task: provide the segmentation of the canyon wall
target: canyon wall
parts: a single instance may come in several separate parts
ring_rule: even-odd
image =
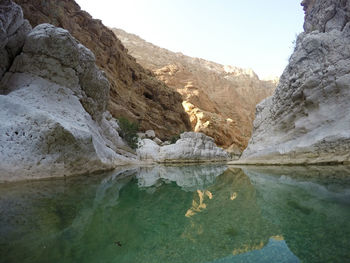
[[[145,131],[151,129],[155,130],[157,137],[165,140],[171,136],[190,129],[190,125],[188,117],[183,109],[181,95],[161,82],[156,79],[152,72],[143,68],[129,55],[123,45],[110,29],[104,26],[100,20],[94,19],[86,12],[80,9],[79,5],[71,0],[49,0],[45,1],[29,0],[14,0],[23,8],[24,16],[29,21],[33,27],[42,23],[49,23],[67,30],[79,41],[93,52],[96,57],[96,62],[99,67],[104,70],[110,83],[110,93],[108,109],[114,117],[125,117],[130,120],[139,122],[141,130]]]
[[[280,82],[273,96],[265,100],[257,106],[257,113],[255,118],[253,135],[247,148],[242,155],[241,162],[250,163],[273,163],[277,164],[300,163],[346,163],[350,161],[350,47],[350,0],[305,0],[301,3],[304,7],[305,15],[304,32],[298,36],[294,52],[290,58],[289,63],[280,79]]]
[[[0,58],[3,77],[0,80],[0,181],[26,180],[38,178],[57,177],[89,173],[97,171],[112,169],[120,165],[137,161],[137,157],[124,149],[126,145],[118,134],[119,126],[107,110],[107,105],[109,93],[109,83],[104,73],[96,66],[94,54],[70,35],[68,31],[49,24],[40,24],[32,30],[27,20],[24,20],[21,8],[9,0],[5,0],[0,2]]]
[[[246,146],[251,135],[252,127],[256,104],[266,97],[271,95],[276,85],[276,80],[272,81],[261,81],[255,73],[249,69],[243,69],[231,66],[225,66],[198,58],[193,58],[179,53],[175,53],[147,42],[136,35],[130,34],[120,29],[113,28],[113,31],[126,47],[131,55],[144,67],[154,72],[158,79],[164,81],[168,86],[173,88],[182,95],[183,105],[191,121],[192,130],[198,132],[202,132],[214,138],[216,143],[221,146],[239,154]]]

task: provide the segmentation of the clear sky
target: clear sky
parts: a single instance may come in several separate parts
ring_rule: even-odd
[[[76,0],[82,9],[90,13],[93,17],[101,20],[106,26],[120,28],[130,33],[134,33],[147,41],[164,48],[187,55],[206,59],[226,65],[230,65],[253,69],[262,78],[272,75],[279,76],[282,72],[292,51],[293,41],[302,30],[304,13],[300,4],[301,0],[97,0]]]

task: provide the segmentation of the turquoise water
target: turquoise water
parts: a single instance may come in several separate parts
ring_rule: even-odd
[[[233,168],[217,166],[146,167],[91,176],[81,176],[64,179],[0,185],[0,263],[24,262],[116,262],[120,263],[155,262],[215,262],[219,263],[234,262],[350,262],[350,168],[342,166],[323,167],[249,167]]]

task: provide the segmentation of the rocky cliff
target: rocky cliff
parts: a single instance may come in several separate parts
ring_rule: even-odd
[[[103,25],[101,21],[94,19],[86,12],[81,10],[78,4],[71,0],[49,0],[45,1],[29,0],[14,0],[22,7],[25,18],[29,20],[32,26],[35,26],[42,23],[49,23],[68,30],[74,37],[93,52],[96,57],[96,62],[99,67],[104,70],[111,85],[110,92],[110,98],[108,108],[114,117],[124,116],[131,120],[139,122],[142,130],[154,129],[159,138],[164,139],[168,137],[190,129],[190,125],[188,117],[183,109],[181,96],[176,92],[157,80],[151,72],[143,68],[129,55],[123,45],[111,31]]]
[[[0,82],[0,181],[7,181],[89,173],[101,170],[112,169],[119,165],[136,161],[136,156],[122,150],[125,144],[117,133],[118,125],[111,115],[106,111],[109,93],[109,83],[105,75],[95,64],[95,56],[91,51],[81,44],[65,30],[49,24],[43,24],[36,26],[32,31],[28,21],[24,20],[21,8],[9,0],[3,0],[0,7],[0,30],[1,34],[0,50],[2,66],[5,71]]]
[[[144,67],[153,71],[157,77],[168,85],[176,90],[182,95],[184,107],[191,120],[192,130],[198,132],[202,132],[214,138],[217,144],[233,151],[239,152],[245,148],[251,135],[255,109],[256,104],[266,97],[271,95],[277,82],[271,81],[261,81],[258,77],[252,70],[222,65],[202,59],[189,57],[179,53],[175,53],[159,47],[147,42],[136,35],[130,34],[120,29],[113,29],[113,31],[128,49],[130,54]]]
[[[259,163],[317,163],[334,162],[338,163],[350,161],[350,58],[350,0],[305,0],[302,2],[305,12],[304,32],[298,36],[294,52],[290,58],[289,63],[280,79],[280,82],[273,96],[268,98],[258,105],[253,135],[242,157],[242,162]]]

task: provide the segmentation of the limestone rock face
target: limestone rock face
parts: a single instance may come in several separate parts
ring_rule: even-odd
[[[145,161],[165,163],[178,162],[190,162],[213,161],[217,161],[221,160],[224,161],[228,159],[228,155],[226,151],[216,146],[213,138],[201,133],[191,132],[186,132],[180,135],[180,139],[174,144],[164,146],[160,146],[155,142],[148,139],[144,139],[140,141],[140,146],[137,150],[137,153],[141,160]]]
[[[31,29],[29,22],[23,18],[23,13],[21,7],[9,0],[2,0],[0,3],[0,68],[0,79],[7,70],[8,70],[11,65],[14,58],[20,51],[24,43],[24,39]]]
[[[327,1],[313,0],[303,0],[301,4],[304,8],[305,14],[305,18],[304,29],[306,33],[314,31],[324,32],[328,32],[334,29],[342,31],[345,26],[349,21],[348,12],[349,12],[350,4],[348,0],[331,0]]]
[[[350,14],[349,1],[339,1],[317,0],[303,2],[306,11],[304,27],[306,31],[298,36],[296,47],[282,76],[279,84],[273,96],[267,99],[257,106],[257,114],[254,123],[254,132],[249,144],[242,157],[242,162],[263,163],[311,163],[334,162],[348,162],[350,158],[349,152],[350,148],[350,48],[350,25],[349,20]]]
[[[101,21],[94,19],[86,12],[80,9],[79,5],[71,0],[48,0],[44,1],[30,0],[15,0],[22,8],[24,13],[24,17],[29,20],[32,26],[44,23],[49,23],[67,30],[79,41],[96,55],[96,62],[99,67],[104,70],[110,83],[110,97],[108,105],[108,109],[114,117],[125,117],[131,121],[139,122],[141,131],[154,130],[157,137],[163,140],[179,133],[190,129],[189,119],[181,104],[182,102],[181,95],[157,80],[151,72],[142,68],[128,52],[113,32],[103,25]]]
[[[128,49],[131,55],[133,55],[142,66],[153,71],[157,77],[182,95],[183,105],[190,119],[192,130],[196,132],[201,132],[215,139],[216,144],[225,148],[232,148],[241,151],[246,147],[251,134],[256,104],[266,97],[271,95],[276,85],[275,81],[265,81],[259,80],[258,76],[250,69],[244,69],[231,66],[227,66],[197,58],[193,58],[179,53],[175,53],[159,47],[147,42],[136,35],[130,34],[120,29],[113,29],[113,31]]]
[[[48,24],[42,24],[33,29],[26,37],[22,53],[16,57],[10,69],[1,80],[0,87],[0,120],[0,181],[8,181],[89,173],[100,170],[112,169],[121,164],[133,161],[119,153],[118,146],[125,145],[117,133],[118,125],[106,111],[109,87],[109,83],[103,72],[99,70],[95,64],[95,58],[91,51],[82,45],[65,30]]]

